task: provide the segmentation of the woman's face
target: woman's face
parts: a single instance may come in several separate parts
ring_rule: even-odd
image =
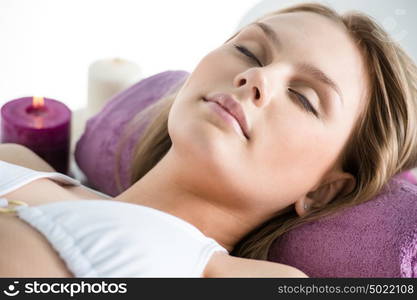
[[[261,214],[276,212],[300,199],[318,187],[333,167],[346,142],[360,110],[367,84],[361,54],[346,32],[329,19],[312,13],[299,12],[276,15],[265,18],[259,21],[268,26],[272,32],[269,36],[258,25],[249,25],[228,41],[205,56],[197,66],[179,92],[170,112],[168,126],[174,150],[178,152],[188,168],[194,172],[196,180],[206,187],[206,192],[216,194],[223,201],[247,209],[255,209]],[[249,140],[231,123],[226,121],[215,108],[215,104],[202,100],[210,98],[217,93],[227,93],[241,106],[247,121]]]

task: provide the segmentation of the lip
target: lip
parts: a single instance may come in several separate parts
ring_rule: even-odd
[[[234,117],[239,124],[242,131],[248,141],[250,138],[248,127],[245,114],[243,109],[240,103],[234,99],[231,95],[223,93],[218,93],[214,95],[209,97],[203,98],[204,101],[211,102],[215,102],[228,112],[228,113]]]

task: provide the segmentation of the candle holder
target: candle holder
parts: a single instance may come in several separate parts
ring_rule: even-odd
[[[71,119],[71,110],[63,103],[53,99],[38,97],[24,97],[7,102],[1,107],[1,143],[15,143],[23,145],[29,148],[41,157],[60,173],[68,174],[69,168],[70,139]]]

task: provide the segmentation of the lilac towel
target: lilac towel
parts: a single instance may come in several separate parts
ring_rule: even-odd
[[[413,173],[413,172],[409,170],[410,171],[405,171],[397,175],[397,177],[405,180],[413,184],[417,185],[417,179]]]
[[[121,173],[121,182],[123,186],[123,190],[118,190],[115,180],[116,160],[117,143],[122,135],[126,125],[136,114],[168,93],[179,84],[180,84],[188,77],[189,73],[185,71],[166,71],[142,80],[125,90],[114,96],[99,113],[87,121],[85,131],[77,143],[75,151],[75,159],[79,167],[87,177],[89,186],[107,194],[111,196],[117,196],[118,194],[129,187],[129,175],[127,171],[132,158],[132,150],[135,144],[140,140],[140,136],[144,128],[140,128],[132,138],[128,140],[126,147],[122,148],[120,165]]]
[[[285,234],[280,238],[274,241],[269,251],[269,260],[295,266],[311,277],[417,277],[417,186],[401,179],[402,175],[392,178],[383,191],[375,198],[365,203],[344,210],[340,213],[300,226]]]

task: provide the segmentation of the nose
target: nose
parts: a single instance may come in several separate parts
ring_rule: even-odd
[[[259,68],[251,68],[237,75],[234,80],[234,85],[238,90],[239,95],[241,99],[246,99],[253,102],[256,106],[260,107],[266,105],[270,98],[270,94],[267,90],[267,83],[266,76],[263,71]]]
[[[280,63],[272,64],[268,66],[260,68],[261,67],[251,68],[246,70],[236,75],[234,79],[234,85],[238,90],[237,94],[240,94],[240,99],[247,99],[253,102],[258,108],[267,105],[275,97],[273,96],[279,97],[284,95],[286,91],[287,82],[289,82],[293,72],[291,65],[280,61]]]

